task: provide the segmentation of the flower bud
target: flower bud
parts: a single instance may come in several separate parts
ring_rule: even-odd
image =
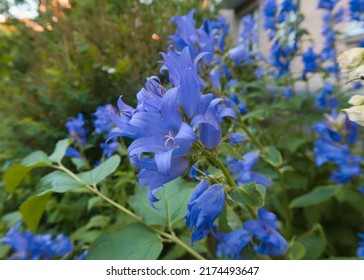
[[[352,71],[360,65],[364,63],[364,48],[353,48],[341,54],[337,59],[340,66],[343,72],[350,72]]]
[[[362,95],[356,95],[352,96],[348,102],[350,104],[356,106],[364,105],[364,96]]]
[[[350,108],[346,109],[343,110],[347,113],[350,120],[351,121],[355,122],[362,126],[364,126],[364,105],[360,106],[354,106]]]

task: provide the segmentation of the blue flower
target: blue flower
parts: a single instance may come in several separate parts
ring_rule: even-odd
[[[238,133],[228,132],[231,138],[230,141],[230,145],[234,145],[238,143],[242,143],[242,142],[246,141],[246,136],[242,134]]]
[[[12,248],[14,252],[10,257],[10,259],[23,260],[51,259],[56,257],[60,258],[70,253],[73,249],[73,245],[69,238],[61,234],[54,239],[50,234],[42,235],[35,235],[27,230],[22,233],[20,231],[20,222],[10,229],[4,238],[0,239],[0,243],[4,244]]]
[[[95,132],[98,134],[105,133],[109,134],[113,127],[113,123],[111,119],[111,112],[115,113],[115,109],[112,105],[108,104],[107,105],[99,106],[96,111],[93,115],[95,117],[94,124],[95,128]]]
[[[333,10],[335,6],[339,1],[340,0],[319,0],[318,7],[319,8],[325,9],[331,11]]]
[[[197,186],[193,192],[187,207],[187,212],[185,216],[185,221],[190,231],[193,227],[194,229],[191,240],[191,244],[197,241],[202,239],[210,232],[213,227],[214,220],[219,216],[222,211],[224,206],[225,200],[224,187],[220,184],[215,184],[209,187],[210,183],[208,181],[202,180]]]
[[[315,73],[318,67],[318,61],[317,63],[318,56],[314,51],[313,46],[312,46],[306,51],[308,52],[303,53],[302,58],[304,65],[303,75],[303,79],[307,79],[306,78],[307,73]]]
[[[65,154],[68,157],[77,158],[81,158],[81,153],[76,149],[72,147],[68,147]]]
[[[229,169],[231,172],[238,173],[238,177],[237,181],[239,185],[244,184],[251,182],[256,182],[256,183],[264,186],[265,187],[269,187],[270,185],[270,180],[264,176],[251,171],[257,163],[259,158],[259,154],[256,152],[250,152],[244,156],[243,160],[236,160],[230,157],[226,158],[229,165]]]
[[[364,258],[364,234],[362,233],[358,233],[359,238],[360,236],[361,241],[359,242],[359,246],[357,250],[357,257],[360,258]]]
[[[349,8],[350,16],[353,21],[359,21],[363,20],[364,16],[364,1],[362,0],[350,0],[349,3]]]
[[[78,118],[72,117],[69,119],[71,120],[66,123],[66,126],[69,132],[69,138],[73,138],[75,142],[74,143],[78,145],[83,146],[86,144],[86,137],[89,131],[85,129],[84,126],[87,122],[85,121],[82,113],[79,113],[77,117]]]
[[[275,20],[277,9],[277,5],[275,0],[266,0],[264,4],[263,10],[264,20],[264,29],[270,31],[269,36],[270,40],[271,39],[275,36],[276,32],[276,18]]]
[[[286,19],[286,14],[292,11],[292,12],[296,12],[297,8],[297,5],[290,0],[284,0],[281,5],[281,11],[279,15],[278,20],[280,23],[284,22]]]
[[[289,99],[292,98],[293,94],[292,93],[292,88],[290,87],[288,87],[284,89],[283,96],[285,99]]]
[[[214,235],[218,241],[217,249],[216,252],[216,256],[220,258],[223,256],[230,257],[233,259],[242,259],[241,254],[244,249],[251,240],[251,236],[249,232],[242,228],[236,229],[228,233],[224,234],[220,233],[217,228],[215,228]]]
[[[253,236],[261,241],[260,245],[255,245],[255,249],[259,254],[263,255],[276,256],[280,256],[284,255],[288,248],[287,242],[284,238],[276,229],[278,228],[279,224],[276,216],[272,213],[261,207],[258,211],[258,216],[259,220],[252,220],[248,221],[243,224],[243,228],[247,231]]]
[[[319,94],[316,99],[316,104],[319,108],[324,109],[328,108],[333,109],[337,108],[338,104],[339,106],[337,98],[334,96],[333,95],[334,88],[332,84],[331,83],[326,81],[323,86],[322,90]]]
[[[113,142],[108,143],[110,142],[101,143],[100,146],[103,151],[103,155],[107,158],[111,157],[117,150],[119,147],[119,143],[115,141]]]

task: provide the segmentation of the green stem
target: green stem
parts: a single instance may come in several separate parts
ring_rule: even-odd
[[[223,163],[209,151],[205,149],[204,154],[210,162],[211,162],[222,171],[226,180],[230,186],[231,187],[236,188],[238,187],[232,177],[229,171]]]
[[[279,168],[275,166],[271,165],[275,170],[279,177],[282,193],[283,198],[283,202],[286,214],[286,221],[287,233],[288,237],[291,237],[292,233],[292,214],[291,209],[289,206],[289,200],[283,174]],[[249,130],[245,125],[243,122],[239,121],[240,126],[248,136],[253,143],[258,147],[260,151],[264,151],[265,147],[261,144],[259,140],[255,138],[255,137]]]
[[[181,240],[175,235],[172,230],[172,234],[167,233],[153,226],[147,225],[143,222],[142,218],[132,212],[126,208],[109,198],[103,194],[97,189],[96,185],[91,185],[85,184],[85,186],[88,190],[92,192],[107,202],[139,222],[142,223],[150,229],[166,239],[171,241],[180,246],[197,259],[201,260],[205,260],[205,258]],[[58,166],[53,166],[56,168],[65,172],[69,175],[76,180],[80,182],[82,181],[78,176],[68,169],[61,164]]]

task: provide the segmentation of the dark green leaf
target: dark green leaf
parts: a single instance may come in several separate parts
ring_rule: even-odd
[[[32,166],[33,168],[36,167],[46,166],[51,165],[51,162],[46,154],[42,151],[36,151],[26,157],[21,161],[21,165],[30,167]]]
[[[290,247],[288,254],[289,259],[294,260],[299,260],[303,258],[305,256],[306,252],[305,246],[301,244],[302,243],[296,241],[296,242],[292,243],[294,244]]]
[[[118,155],[114,155],[98,166],[92,170],[79,174],[79,177],[86,183],[92,185],[100,183],[103,180],[109,175],[113,173],[117,168],[118,167],[120,162],[120,158]]]
[[[283,163],[282,157],[280,152],[275,147],[269,146],[271,147],[265,147],[265,149],[261,152],[261,156],[266,162],[275,167],[278,167],[282,165]]]
[[[64,139],[57,142],[54,152],[49,157],[49,159],[50,161],[60,163],[63,158],[65,154],[67,149],[71,143],[73,141],[70,139]]]
[[[314,190],[309,193],[299,197],[295,199],[291,202],[290,207],[294,208],[295,207],[305,207],[315,205],[323,202],[326,201],[335,195],[335,194],[340,188],[341,187],[337,185],[333,185],[331,186],[327,186],[315,188]]]
[[[223,141],[218,147],[218,154],[221,155],[230,156],[236,159],[242,159],[242,157],[240,153],[231,145],[228,143],[224,143]]]
[[[138,215],[142,217],[145,223],[151,225],[168,225],[168,223],[172,225],[183,218],[186,212],[188,202],[193,191],[182,178],[178,178],[167,184],[155,195],[161,200],[155,203],[156,210],[150,204],[147,194],[148,190],[146,187],[143,188],[129,200],[129,204]]]
[[[37,167],[46,167],[51,165],[50,161],[45,153],[41,151],[36,151],[28,156],[22,160],[21,164],[17,164],[12,166],[5,171],[3,179],[5,187],[8,192],[13,192],[27,175],[31,170]]]
[[[41,192],[48,191],[52,191],[58,193],[63,193],[72,189],[74,189],[81,186],[83,183],[73,178],[65,172],[57,170],[47,175],[41,179],[38,185],[38,191]]]
[[[266,188],[263,186],[259,185],[254,182],[252,182],[240,186],[229,193],[232,199],[238,204],[240,204],[244,206],[249,206],[254,208],[258,208],[263,206],[264,204],[266,193]]]
[[[324,231],[321,225],[319,224],[314,224],[311,229],[306,233],[297,238],[297,241],[305,247],[305,255],[301,258],[304,259],[311,260],[318,259],[320,258],[324,251],[326,247],[326,243],[327,243]]]
[[[87,259],[94,260],[150,260],[157,259],[163,249],[163,245],[158,235],[142,224],[131,224],[120,230],[109,231],[102,234],[91,244],[87,255]]]
[[[21,211],[23,221],[25,222],[28,228],[32,231],[36,231],[37,228],[44,211],[47,203],[51,195],[51,192],[48,192],[38,196],[33,196],[29,198],[24,202],[20,205],[20,213]]]

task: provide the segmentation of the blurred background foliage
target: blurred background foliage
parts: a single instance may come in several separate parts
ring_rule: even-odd
[[[158,74],[160,66],[158,62],[161,58],[159,51],[167,49],[168,35],[173,33],[175,26],[167,23],[173,15],[186,13],[193,8],[197,10],[196,19],[199,24],[203,17],[210,17],[214,15],[214,10],[202,8],[202,2],[190,0],[184,1],[175,0],[141,1],[130,0],[78,1],[41,0],[38,4],[38,17],[31,19],[11,18],[9,11],[9,1],[1,0],[0,12],[9,16],[8,20],[0,26],[0,92],[1,96],[0,111],[1,122],[0,133],[0,160],[11,160],[25,155],[32,150],[41,149],[50,152],[57,140],[66,136],[64,125],[70,117],[82,112],[87,118],[100,104],[115,103],[120,94],[130,103],[136,102],[131,98],[144,84],[147,76]],[[21,4],[25,1],[15,1]]]

